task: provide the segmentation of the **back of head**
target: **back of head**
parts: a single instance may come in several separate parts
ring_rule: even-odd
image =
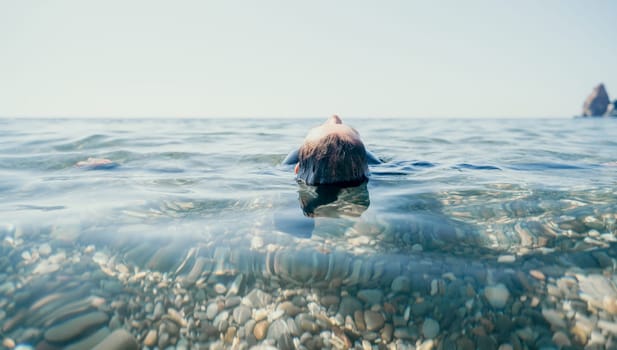
[[[309,185],[334,185],[343,187],[360,185],[368,179],[369,170],[365,147],[359,138],[351,138],[335,133],[330,133],[318,139],[307,140],[300,148],[298,156],[299,161],[298,166],[298,179],[303,181]]]

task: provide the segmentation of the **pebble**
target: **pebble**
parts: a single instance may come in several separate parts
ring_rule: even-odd
[[[244,275],[239,273],[229,287],[226,297],[228,298],[231,296],[236,296],[240,291],[244,279]]]
[[[232,343],[233,340],[237,333],[237,328],[235,327],[229,327],[225,333],[224,340],[225,343]],[[177,348],[176,350],[178,350]]]
[[[245,305],[238,305],[233,311],[233,318],[235,322],[239,325],[243,325],[248,321],[251,316],[252,311],[250,310],[252,309]]]
[[[404,276],[399,276],[393,280],[391,284],[391,289],[392,291],[397,293],[404,292],[408,292],[411,288],[411,281],[408,277]]]
[[[242,302],[251,307],[256,308],[263,308],[270,303],[272,298],[270,294],[264,292],[259,289],[254,289],[248,294],[244,297]]]
[[[206,315],[207,319],[212,320],[215,318],[219,311],[217,303],[213,302],[208,305],[206,309]]]
[[[152,347],[156,345],[158,337],[157,336],[157,330],[155,329],[151,329],[147,334],[143,342],[145,346]]]
[[[52,249],[50,245],[51,244],[45,243],[40,246],[39,245],[38,251],[40,256],[45,257],[51,254],[52,250]]]
[[[417,350],[429,350],[433,349],[434,345],[434,341],[431,339],[427,339],[429,340],[426,340],[417,347]]]
[[[228,326],[228,321],[229,313],[228,311],[224,311],[217,315],[213,321],[213,326],[217,328],[220,331],[224,331],[226,330]]]
[[[232,308],[237,306],[241,304],[241,302],[242,298],[237,296],[233,296],[229,297],[226,297],[224,304],[224,308]]]
[[[102,341],[110,334],[110,330],[105,326],[97,331],[85,337],[81,338],[77,341],[68,346],[67,346],[62,349],[66,350],[74,350],[91,349]]]
[[[541,271],[537,270],[530,270],[529,273],[532,277],[538,280],[544,281],[546,277],[545,276]]]
[[[388,323],[384,325],[380,333],[382,339],[385,344],[390,343],[392,340],[393,332],[394,330],[392,325]]]
[[[513,255],[502,255],[498,257],[497,261],[500,263],[513,263],[516,261],[516,257]]]
[[[326,295],[322,297],[321,296],[320,303],[323,305],[327,307],[338,304],[340,300],[340,299],[338,296],[334,295]]]
[[[364,312],[364,320],[366,325],[366,329],[369,331],[374,331],[382,328],[385,322],[384,318],[382,314],[378,312],[370,310],[368,310]]]
[[[553,309],[542,309],[542,314],[546,321],[553,327],[558,329],[560,328],[564,329],[567,327],[566,322],[565,322],[563,313]]]
[[[357,329],[362,332],[366,331],[366,324],[364,318],[364,312],[360,310],[356,310],[353,315],[355,324]]]
[[[105,323],[108,319],[107,314],[97,311],[82,315],[81,315],[63,322],[50,328],[45,332],[44,336],[47,341],[54,343],[63,343],[77,337],[87,330],[98,325]]]
[[[597,324],[598,327],[606,331],[615,335],[617,335],[617,323],[604,320],[599,320]]]
[[[258,322],[253,329],[253,334],[257,340],[261,340],[265,338],[268,330],[269,324],[267,320],[263,320],[259,322]]]
[[[3,347],[11,349],[15,347],[16,345],[15,341],[13,339],[9,338],[4,338],[2,342]]]
[[[553,335],[552,340],[555,344],[556,345],[560,347],[564,347],[571,346],[571,344],[570,340],[567,335],[563,332],[562,331],[558,331]]]
[[[416,335],[416,334],[412,332],[409,328],[405,327],[398,327],[394,329],[394,333],[393,334],[395,338],[408,340],[409,339],[413,339]]]
[[[269,313],[269,311],[265,309],[257,309],[259,310],[254,310],[253,314],[253,318],[257,321],[260,321],[267,318]]]
[[[344,317],[349,315],[353,315],[355,311],[363,309],[362,308],[362,304],[360,301],[353,297],[349,296],[344,296],[346,297],[343,297],[339,306],[339,308],[338,313]]]
[[[487,286],[484,291],[484,295],[490,304],[494,308],[500,309],[505,306],[509,298],[510,294],[506,286],[501,283],[493,286]]]
[[[285,314],[286,313],[282,310],[278,309],[274,311],[269,313],[267,317],[268,321],[271,322],[272,322],[279,319],[279,318]]]
[[[187,322],[178,311],[172,308],[170,308],[167,313],[170,319],[174,322],[179,326],[181,327],[185,327],[187,326]]]
[[[59,270],[60,269],[60,265],[56,263],[53,263],[47,260],[43,260],[36,266],[32,273],[35,274],[39,274],[43,275],[55,272]]]
[[[287,323],[285,320],[279,319],[270,324],[267,331],[267,338],[277,340],[281,337],[285,335],[289,335],[291,333]]]
[[[226,286],[221,283],[218,283],[214,285],[214,289],[215,293],[220,294],[224,294],[228,291],[227,290]]]
[[[363,290],[360,290],[357,294],[357,298],[370,306],[374,305],[381,304],[381,303],[383,299],[383,293],[381,290],[377,289],[367,289]]]
[[[283,302],[277,306],[277,310],[282,310],[283,312],[289,316],[294,317],[302,311],[302,309],[298,307],[291,302],[290,301],[286,301],[284,302]]]
[[[123,329],[118,329],[109,335],[100,343],[95,347],[91,350],[135,350],[139,349],[138,345],[134,337],[130,333]]]
[[[432,339],[436,337],[439,333],[440,327],[438,322],[430,318],[426,318],[422,326],[422,333],[426,339]]]

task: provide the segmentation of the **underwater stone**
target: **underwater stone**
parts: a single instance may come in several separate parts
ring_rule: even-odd
[[[342,315],[344,317],[349,315],[353,315],[354,312],[362,309],[362,305],[360,301],[353,297],[348,296],[344,296],[346,297],[343,297],[339,306],[339,308],[338,313]]]
[[[552,309],[542,309],[542,314],[545,319],[552,327],[559,328],[566,328],[566,323],[564,319],[564,315],[560,312],[556,310]]]
[[[91,328],[104,323],[109,319],[106,313],[96,311],[98,312],[93,312],[73,318],[50,328],[45,332],[44,336],[47,341],[54,343],[64,343],[80,335],[85,331]]]
[[[288,325],[286,321],[282,319],[275,320],[268,328],[267,334],[267,338],[277,340],[281,337],[285,335],[289,335],[290,331]]]
[[[157,343],[157,331],[156,329],[152,329],[150,330],[149,330],[143,342],[145,346],[151,347],[155,346]]]
[[[123,329],[118,329],[106,337],[103,341],[93,348],[93,350],[136,350],[139,348],[137,343],[134,337],[130,333]]]
[[[267,333],[269,325],[268,321],[264,320],[262,320],[256,324],[253,330],[253,334],[257,340],[261,340],[264,339]]]
[[[509,298],[510,294],[506,286],[501,283],[493,286],[487,286],[484,291],[484,295],[492,307],[497,308],[503,308],[506,304]]]
[[[206,309],[206,315],[207,319],[212,320],[215,318],[218,313],[218,307],[217,303],[213,302],[208,305]]]
[[[436,321],[430,318],[426,318],[422,326],[422,334],[428,339],[432,339],[436,337],[439,332],[440,328],[439,323]]]
[[[371,305],[376,305],[381,303],[383,299],[383,293],[381,290],[377,289],[367,289],[363,290],[360,290],[357,294],[357,298],[360,300],[364,301],[366,304]]]
[[[364,320],[368,331],[374,331],[382,328],[384,324],[385,321],[383,316],[381,313],[374,311],[368,310],[364,312]]]
[[[238,305],[233,311],[233,318],[237,324],[242,325],[246,323],[251,316],[251,310],[248,306],[244,305]]]
[[[410,290],[411,286],[411,281],[408,277],[404,276],[399,276],[393,280],[391,286],[392,291],[395,292],[407,292]]]
[[[288,316],[294,317],[299,313],[301,312],[301,309],[289,301],[284,301],[286,302],[283,302],[277,306],[277,310],[281,310],[285,312],[285,314],[290,315]]]
[[[255,308],[263,308],[271,302],[272,296],[264,292],[259,289],[254,289],[247,295],[243,298],[243,302],[248,306]]]
[[[91,349],[105,339],[111,332],[107,327],[104,327],[83,339],[80,340],[64,348],[64,350],[74,350]]]

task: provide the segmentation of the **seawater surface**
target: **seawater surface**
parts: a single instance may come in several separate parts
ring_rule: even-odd
[[[292,166],[280,165],[286,154],[299,146],[307,131],[322,120],[230,119],[169,119],[1,119],[0,124],[0,304],[4,339],[31,346],[88,348],[121,329],[130,333],[141,347],[247,347],[256,345],[307,348],[362,346],[492,348],[502,345],[517,348],[612,346],[617,332],[617,290],[614,277],[617,206],[617,119],[443,120],[343,119],[359,131],[368,149],[384,162],[371,167],[371,180],[364,186],[337,191],[325,191],[296,183]],[[267,319],[269,332],[262,337],[253,331],[259,310],[276,310],[287,300],[300,310],[294,315],[284,312],[296,326],[274,327],[278,319]],[[237,304],[226,308],[225,302],[237,297],[249,308],[253,326],[236,317]],[[78,317],[94,320],[91,325],[69,335],[62,326]],[[75,166],[89,158],[107,158],[114,163],[99,167]],[[223,304],[212,315],[202,316],[212,303]],[[268,294],[268,302],[251,300],[257,292]],[[167,319],[150,310],[160,304]],[[171,318],[180,332],[166,326]],[[225,326],[214,318],[225,316]],[[146,339],[154,329],[156,340]]]

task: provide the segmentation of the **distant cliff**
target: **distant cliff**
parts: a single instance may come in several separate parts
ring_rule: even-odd
[[[601,83],[595,87],[585,101],[583,107],[582,116],[587,117],[616,116],[617,116],[617,100],[611,102],[609,98],[608,94],[604,86],[605,85]]]

